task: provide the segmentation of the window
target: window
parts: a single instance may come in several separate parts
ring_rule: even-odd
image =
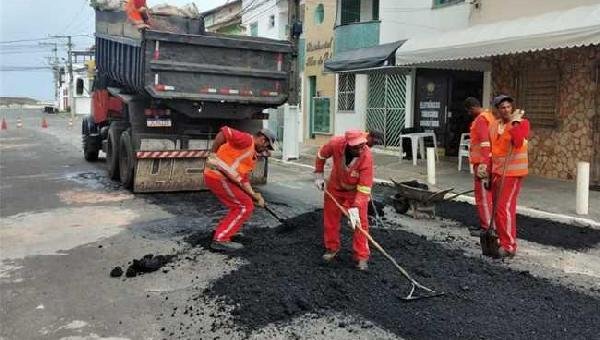
[[[324,7],[323,4],[318,4],[315,10],[314,19],[316,24],[322,24],[324,20],[324,15],[325,15],[324,11]]]
[[[84,81],[82,78],[78,78],[76,81],[76,95],[80,96],[83,95],[84,89]]]
[[[560,78],[558,67],[547,68],[531,67],[522,71],[519,78],[518,93],[518,106],[526,111],[526,116],[533,126],[542,127],[548,127],[552,128],[557,126],[557,99],[559,94]]]
[[[250,35],[253,36],[258,36],[258,22],[255,22],[250,25]]]
[[[433,3],[433,8],[442,7],[449,5],[451,5],[461,3],[465,1],[463,0],[434,0]]]
[[[271,28],[275,26],[275,15],[270,15],[269,18],[269,27]]]
[[[341,25],[352,23],[360,22],[360,10],[361,0],[341,0]]]
[[[355,96],[355,74],[351,73],[340,73],[338,80],[338,111],[353,111],[355,106],[354,104]]]
[[[372,0],[372,20],[379,20],[379,0]]]

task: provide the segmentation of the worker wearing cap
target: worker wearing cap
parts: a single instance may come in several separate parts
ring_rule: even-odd
[[[496,212],[494,216],[494,223],[497,229],[498,238],[500,247],[498,252],[501,257],[511,257],[515,255],[517,249],[516,238],[516,209],[518,196],[521,188],[523,178],[528,174],[528,151],[527,140],[530,130],[530,124],[523,116],[525,111],[513,108],[514,99],[507,95],[501,95],[494,98],[493,104],[497,111],[499,119],[490,124],[490,138],[492,146],[492,191],[497,202]]]
[[[487,230],[491,221],[492,205],[492,195],[490,191],[491,171],[491,145],[489,135],[489,127],[492,122],[496,120],[493,114],[490,110],[484,110],[481,105],[478,99],[469,96],[464,103],[465,108],[474,118],[470,128],[470,135],[469,158],[474,174],[474,189],[476,206],[478,211],[480,226],[474,229],[469,228],[472,236],[479,236],[480,230]]]
[[[225,126],[220,129],[213,142],[211,156],[207,158],[204,174],[204,180],[205,184],[229,210],[228,214],[219,222],[214,233],[211,248],[223,251],[233,251],[243,248],[242,244],[232,241],[231,239],[251,215],[254,209],[253,199],[259,207],[264,207],[264,200],[260,193],[255,192],[250,184],[249,176],[255,165],[257,155],[273,149],[273,144],[276,139],[275,133],[267,129],[263,129],[253,135]]]
[[[129,20],[139,29],[149,28],[148,21],[148,11],[147,7],[146,0],[128,0],[125,6],[125,11],[127,15]]]
[[[367,132],[356,130],[349,130],[342,136],[333,137],[329,142],[320,148],[317,155],[315,171],[315,184],[319,190],[326,190],[343,206],[347,209],[350,220],[353,225],[368,231],[368,222],[367,213],[373,179],[373,161],[370,149],[367,145]],[[326,251],[322,258],[328,262],[335,258],[341,246],[340,241],[340,222],[342,213],[330,196],[325,193],[324,198],[324,243]],[[353,246],[354,256],[358,270],[367,270],[370,252],[367,239],[360,231],[355,230],[353,237]],[[330,177],[326,185],[324,178],[324,168],[327,158],[332,158],[333,163]]]

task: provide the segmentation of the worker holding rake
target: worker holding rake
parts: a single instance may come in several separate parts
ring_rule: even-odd
[[[373,161],[371,152],[367,144],[367,133],[359,130],[349,130],[342,136],[335,136],[326,144],[321,147],[317,154],[315,170],[315,184],[318,189],[327,191],[324,197],[324,243],[326,251],[322,258],[327,262],[334,260],[341,246],[340,241],[340,223],[342,212],[336,204],[338,202],[347,209],[348,217],[353,225],[368,231],[368,220],[367,213],[373,181]],[[368,261],[370,254],[369,246],[367,237],[357,229],[353,236],[353,246],[354,258],[357,264],[357,269],[364,271],[368,270]],[[333,164],[329,180],[325,184],[324,175],[325,161],[332,157]]]

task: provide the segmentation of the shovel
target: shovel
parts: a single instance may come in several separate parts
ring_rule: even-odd
[[[397,263],[395,259],[388,254],[379,243],[374,240],[367,231],[362,228],[360,225],[356,226],[352,226],[354,230],[358,229],[379,252],[390,261],[411,284],[411,288],[409,294],[401,299],[407,301],[430,298],[446,294],[442,292],[437,292],[421,284],[411,277],[406,270]],[[341,205],[329,191],[325,190],[326,195],[328,195],[344,215],[349,218],[347,210]],[[414,294],[417,289],[425,290],[426,294],[415,296]]]

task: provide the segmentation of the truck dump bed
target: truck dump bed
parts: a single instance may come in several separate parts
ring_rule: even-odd
[[[177,17],[152,16],[151,29],[139,32],[128,22],[124,12],[114,11],[96,11],[96,60],[98,73],[105,75],[132,93],[147,95],[153,98],[176,102],[189,101],[212,103],[226,103],[245,106],[243,112],[258,112],[265,108],[279,106],[287,101],[289,87],[289,76],[292,60],[291,42],[254,37],[222,35],[203,32],[202,20]],[[202,114],[206,117],[219,117],[218,113],[208,109]],[[237,118],[248,118],[248,114]]]

